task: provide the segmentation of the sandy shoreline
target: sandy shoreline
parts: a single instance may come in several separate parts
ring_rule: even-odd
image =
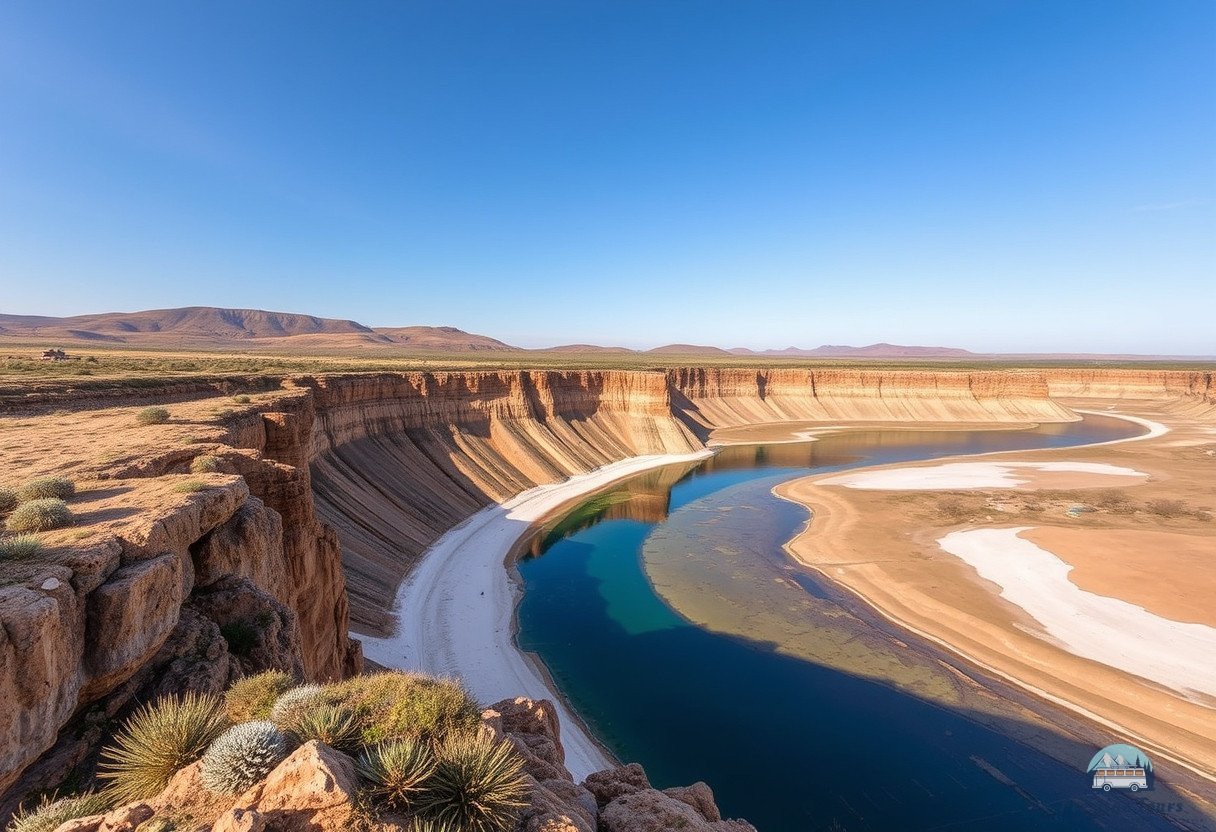
[[[521,591],[512,568],[503,568],[520,538],[551,513],[569,503],[618,481],[655,467],[705,458],[713,454],[709,450],[685,455],[655,455],[630,458],[563,481],[531,488],[502,504],[488,506],[442,536],[431,547],[395,595],[396,633],[388,638],[361,636],[365,655],[382,665],[459,678],[475,698],[485,703],[516,696],[553,700],[560,716],[567,767],[577,781],[614,763],[583,727],[541,670],[514,643],[514,615]]]
[[[1107,665],[1094,660],[1115,655],[1121,649],[1075,633],[1073,648],[1089,639],[1088,655],[1076,655],[1059,633],[1072,624],[1063,612],[1049,607],[1031,616],[1025,608],[1039,602],[1034,588],[1012,608],[999,591],[1014,576],[977,574],[974,568],[938,544],[945,532],[961,528],[998,531],[988,524],[1042,527],[1035,532],[1072,527],[1067,540],[1075,551],[1086,533],[1113,535],[1137,522],[1120,515],[1096,515],[1078,520],[1057,514],[1042,515],[1042,506],[1003,521],[1001,504],[1020,501],[1007,495],[1021,492],[1012,484],[941,482],[939,491],[866,491],[821,485],[827,477],[808,477],[782,484],[774,492],[811,510],[815,518],[786,547],[791,557],[848,590],[884,618],[1048,702],[1058,704],[1151,749],[1210,782],[1215,779],[1210,764],[1216,744],[1216,714],[1209,701],[1201,703],[1167,689],[1166,685],[1194,692],[1211,684],[1186,674],[1185,664],[1173,667],[1165,686],[1128,676],[1130,660]],[[1123,418],[1148,428],[1142,436],[1084,446],[1005,453],[1048,463],[1065,454],[1096,464],[1114,463],[1151,474],[1147,482],[1127,477],[1128,491],[1159,497],[1200,496],[1203,464],[1172,449],[1203,444],[1204,425],[1162,410],[1169,424],[1103,409],[1076,411]],[[1000,490],[1006,496],[973,498],[964,517],[943,516],[937,507],[944,494],[965,494],[967,488]],[[1145,571],[1130,564],[1116,576],[1102,575],[1105,589],[1114,597],[1115,578],[1139,579]],[[1143,670],[1158,658],[1146,644],[1137,661]],[[1167,444],[1146,442],[1173,430],[1183,432]],[[1174,646],[1166,634],[1155,640],[1163,652]],[[987,562],[995,568],[1017,569],[998,557]],[[905,471],[911,466],[900,464],[870,471]],[[1119,627],[1127,623],[1126,609],[1117,605]],[[1098,487],[1096,482],[1070,484],[1071,488]],[[1140,590],[1161,607],[1169,602]],[[1041,501],[1032,491],[1021,502]],[[1026,531],[1017,543],[1031,547]],[[980,474],[990,466],[971,462]],[[1145,531],[1141,535],[1165,535],[1167,531]]]

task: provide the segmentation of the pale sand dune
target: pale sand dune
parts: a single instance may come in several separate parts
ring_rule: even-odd
[[[1040,462],[967,462],[853,472],[820,480],[821,484],[868,490],[935,490],[997,488],[1014,488],[1032,483],[1036,472],[1082,474],[1096,477],[1088,484],[1097,485],[1124,484],[1117,481],[1126,478],[1143,479],[1148,475],[1130,468],[1102,463],[1070,461],[1044,461]],[[1018,476],[1017,471],[1025,472],[1025,476]],[[1106,478],[1117,478],[1115,483]]]
[[[658,466],[695,460],[711,454],[705,451],[691,454],[640,456],[614,463],[557,483],[534,487],[500,505],[488,506],[446,533],[429,548],[408,579],[400,587],[395,600],[396,634],[387,638],[361,637],[365,655],[382,665],[459,678],[476,699],[487,704],[508,697],[546,698],[555,702],[560,718],[567,765],[576,781],[613,764],[562,701],[541,672],[514,644],[514,612],[521,590],[504,563],[517,541],[538,521],[565,504],[623,478]]]
[[[1216,628],[1200,624],[1176,622],[1153,614],[1132,603],[1082,590],[1068,579],[1073,566],[1020,536],[1031,527],[955,531],[937,540],[942,549],[972,566],[981,577],[1000,586],[1000,596],[1024,610],[1069,652],[1133,674],[1169,688],[1193,700],[1200,693],[1216,698]]]

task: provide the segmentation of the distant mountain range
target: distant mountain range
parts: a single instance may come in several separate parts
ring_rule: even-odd
[[[410,326],[402,327],[370,327],[351,320],[322,318],[304,314],[209,307],[187,307],[126,313],[105,313],[65,317],[0,314],[0,344],[4,338],[45,341],[47,347],[73,343],[122,344],[168,348],[271,349],[371,352],[388,348],[435,352],[475,352],[593,354],[635,354],[677,356],[795,358],[970,360],[1005,358],[1061,359],[1163,359],[1195,357],[1082,354],[982,354],[958,348],[880,343],[859,347],[826,344],[812,349],[796,348],[757,350],[677,343],[642,351],[621,347],[575,344],[528,351],[484,335],[472,334],[453,327]]]

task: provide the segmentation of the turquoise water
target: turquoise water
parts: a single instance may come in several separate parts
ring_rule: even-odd
[[[656,593],[643,567],[642,548],[688,512],[707,510],[733,518],[722,523],[684,523],[682,534],[703,532],[702,546],[717,547],[728,525],[730,539],[763,558],[738,561],[757,570],[791,567],[780,548],[806,520],[806,511],[769,493],[775,483],[814,471],[981,452],[1085,444],[1140,434],[1142,427],[1107,417],[1089,417],[1082,422],[1016,431],[864,431],[836,434],[812,443],[730,447],[704,463],[653,470],[594,497],[536,536],[529,557],[518,564],[526,589],[519,610],[519,645],[541,656],[558,686],[597,737],[620,759],[641,762],[659,788],[703,779],[712,785],[725,816],[749,818],[762,832],[800,830],[1172,828],[1137,802],[1089,793],[1083,767],[1094,749],[1077,747],[1078,767],[1066,766],[1014,740],[1018,726],[970,718],[965,708],[949,708],[877,681],[776,652],[770,644],[703,630],[680,616]],[[838,594],[807,571],[794,576],[815,616],[807,617],[808,629],[830,620],[861,628],[859,621],[831,605]],[[857,635],[888,648],[892,640],[875,630]],[[733,602],[729,584],[715,590],[724,604]]]

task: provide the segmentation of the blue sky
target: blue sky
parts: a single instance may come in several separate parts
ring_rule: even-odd
[[[1216,354],[1216,3],[1206,0],[1023,2],[578,2],[70,2],[10,0],[0,5],[0,311],[57,315],[189,305],[255,307],[351,318],[373,325],[450,324],[530,347],[576,341],[646,346],[675,341],[758,347],[887,341],[998,350]]]

